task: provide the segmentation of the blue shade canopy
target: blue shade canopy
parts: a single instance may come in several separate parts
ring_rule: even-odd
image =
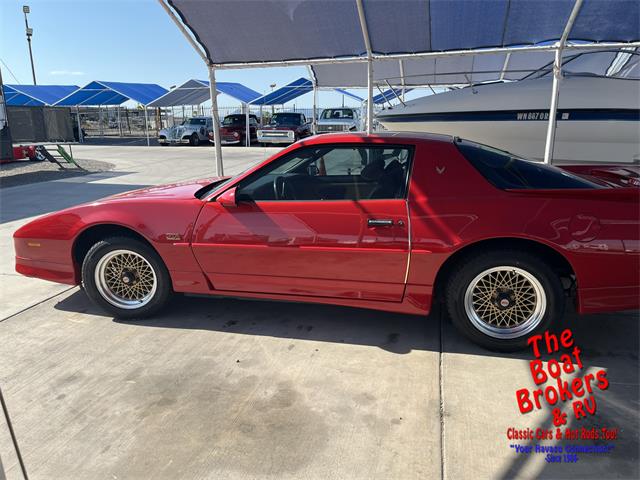
[[[313,85],[310,79],[300,78],[272,92],[250,102],[253,105],[282,105],[292,100],[313,90]]]
[[[245,0],[239,9],[237,0],[166,0],[174,9],[202,47],[211,62],[219,67],[239,63],[273,63],[297,60],[325,60],[366,56],[366,50],[355,0]],[[534,45],[560,39],[576,0],[406,0],[401,2],[390,0],[362,0],[373,56],[455,51],[460,50]],[[634,42],[640,40],[640,2],[636,0],[584,0],[568,37],[568,41],[607,42]],[[242,25],[243,35],[237,35],[237,25]]]
[[[62,98],[77,90],[79,87],[75,85],[11,85],[5,84],[3,89],[7,106],[39,106],[52,105]]]
[[[209,81],[191,79],[160,97],[149,104],[149,106],[156,107],[166,107],[186,105],[198,105],[210,99]],[[233,82],[217,82],[217,89],[218,93],[223,93],[243,103],[247,103],[258,98],[261,94],[241,84]]]
[[[97,81],[94,81],[58,101],[55,105],[60,106],[103,105],[119,105],[129,100],[135,101],[143,105],[148,105],[157,98],[167,93],[166,89],[156,84],[129,83]]]
[[[402,94],[402,88],[394,88],[386,90],[379,94],[373,97],[373,104],[381,104],[396,101]],[[407,88],[404,93],[406,93],[412,90],[411,88]]]
[[[216,82],[216,86],[218,91],[238,100],[239,100],[243,103],[249,103],[261,96],[261,94],[241,84],[233,82]],[[206,82],[207,88],[210,82]]]
[[[339,88],[335,88],[334,90],[341,94],[342,94],[356,100],[361,102],[365,101],[365,99],[344,89]]]

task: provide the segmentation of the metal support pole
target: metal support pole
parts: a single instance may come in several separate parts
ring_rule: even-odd
[[[246,130],[245,140],[245,144],[246,148],[251,146],[250,127],[250,115],[249,104],[244,103],[245,115],[245,126]]]
[[[555,53],[555,57],[553,71],[552,94],[549,115],[549,119],[546,137],[544,159],[544,163],[551,164],[553,158],[553,154],[556,132],[557,114],[557,110],[559,95],[559,87],[562,74],[561,70],[562,56],[561,50],[559,48]]]
[[[31,38],[33,34],[33,30],[29,27],[27,15],[30,11],[28,6],[23,6],[23,10],[25,22],[25,29],[28,45],[31,66],[33,81],[33,85],[37,85],[35,70],[33,56],[32,51]]]
[[[98,118],[99,125],[99,129],[100,137],[102,138],[104,137],[103,120],[102,107],[103,106],[99,105]]]
[[[313,134],[317,134],[318,130],[318,115],[317,111],[318,97],[318,88],[317,79],[314,71],[312,67],[309,65],[307,66],[310,77],[312,81],[313,93],[312,128]]]
[[[370,59],[367,64],[367,105],[366,134],[372,134],[373,114],[373,63]]]
[[[214,136],[216,164],[216,176],[224,176],[221,144],[217,98],[216,80],[215,75],[215,70],[213,66],[209,66],[209,82],[212,111],[212,125]]]
[[[119,104],[117,107],[117,119],[118,123],[119,135],[121,137],[123,137],[123,132],[121,123],[120,106]]]
[[[367,110],[366,133],[369,134],[372,132],[373,120],[373,61],[372,50],[365,13],[362,0],[356,0],[359,20],[366,49],[367,55]]]
[[[314,135],[318,133],[318,91],[317,82],[314,82],[313,93],[313,108],[312,113],[313,117],[312,126]]]
[[[148,107],[144,106],[144,114],[145,128],[146,140],[147,146],[150,146],[150,142],[148,124],[148,115],[147,108]]]
[[[582,6],[583,0],[576,0],[562,35],[556,46],[553,73],[552,94],[549,115],[549,120],[546,138],[544,158],[544,163],[551,164],[553,159],[553,153],[556,133],[557,113],[560,83],[562,76],[562,56],[565,45],[574,23]]]
[[[76,106],[77,123],[78,133],[78,137],[79,143],[84,143],[84,139],[81,126],[81,121],[80,117],[79,106]]]
[[[405,79],[404,64],[403,60],[399,60],[399,70],[401,78],[401,84],[402,88],[401,93],[401,100],[404,105],[405,97],[405,89],[406,91],[405,84]]]

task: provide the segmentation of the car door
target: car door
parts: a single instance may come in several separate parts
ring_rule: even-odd
[[[227,291],[347,298],[399,302],[403,297],[409,250],[406,187],[412,149],[405,147],[325,145],[321,147],[303,147],[281,157],[240,182],[236,189],[237,206],[224,206],[213,200],[202,209],[194,231],[193,252],[215,289]],[[394,170],[392,186],[384,190],[383,185],[390,182],[386,169]]]

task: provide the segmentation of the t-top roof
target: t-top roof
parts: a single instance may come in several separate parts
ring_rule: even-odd
[[[302,77],[278,89],[250,102],[253,105],[282,105],[292,100],[313,90],[313,85],[311,80]]]
[[[290,61],[321,61],[365,59],[367,51],[356,0],[325,0],[303,1],[279,0],[243,2],[242,8],[233,0],[167,0],[203,48],[210,62],[217,67],[251,66],[275,64]],[[529,46],[560,39],[577,0],[502,0],[480,1],[452,0],[414,0],[400,3],[386,0],[361,0],[373,58],[440,52],[450,52],[519,46]],[[584,0],[568,36],[568,41],[605,42],[637,42],[640,38],[640,3],[636,0]],[[237,36],[237,25],[243,25],[243,35]]]
[[[55,105],[60,106],[103,105],[119,105],[129,100],[135,101],[143,105],[148,105],[157,98],[167,93],[166,89],[156,84],[130,83],[98,81],[94,81],[56,102]]]
[[[4,84],[3,88],[6,104],[9,106],[39,106],[52,105],[62,98],[77,90],[79,87],[75,85],[24,85]]]
[[[186,105],[198,105],[210,99],[209,82],[204,80],[191,79],[186,82],[151,102],[148,106],[157,107],[166,107]],[[223,93],[244,103],[248,103],[253,100],[260,97],[261,94],[241,84],[233,82],[216,82],[217,89],[218,93]]]

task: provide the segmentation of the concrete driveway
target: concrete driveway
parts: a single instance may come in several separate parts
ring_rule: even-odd
[[[137,187],[212,175],[214,149],[181,147],[165,148],[85,146],[74,148],[76,156],[115,163],[116,171],[1,190],[0,261],[0,383],[30,478],[135,478],[286,479],[637,478],[639,440],[638,313],[579,317],[569,314],[561,326],[570,326],[582,351],[586,372],[606,368],[610,389],[596,393],[598,412],[592,419],[569,422],[571,427],[603,426],[621,429],[613,451],[607,455],[583,454],[577,463],[546,463],[544,455],[516,454],[509,444],[555,444],[551,442],[508,441],[507,428],[553,428],[548,412],[519,414],[514,391],[532,385],[527,354],[500,355],[481,350],[460,337],[437,311],[427,318],[317,305],[178,296],[161,316],[140,322],[118,322],[93,306],[80,290],[14,275],[11,233],[30,218],[59,208]],[[235,174],[276,151],[272,149],[224,148],[227,173]],[[9,480],[22,476],[4,418],[0,418],[0,462]]]

